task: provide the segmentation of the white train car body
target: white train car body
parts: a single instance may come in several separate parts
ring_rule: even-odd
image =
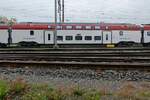
[[[58,33],[57,37],[58,36],[57,40],[58,44],[102,44],[102,31],[98,30],[93,31],[95,30],[59,30]]]
[[[150,25],[145,25],[144,28],[144,43],[150,43]]]
[[[144,34],[144,43],[150,43],[150,30],[148,31],[147,29]]]
[[[7,43],[8,41],[8,31],[5,29],[0,29],[0,43]]]
[[[141,43],[141,38],[142,36],[141,29],[140,25],[136,25],[116,24],[83,24],[77,23],[79,24],[62,24],[57,26],[58,29],[57,34],[57,43],[60,44],[70,44],[68,45],[75,44],[116,44],[122,41],[132,41],[136,43]],[[16,44],[22,41],[26,41],[28,42],[32,41],[36,42],[40,44],[54,44],[54,37],[55,25],[53,24],[31,24],[25,23],[27,24],[17,24],[13,26],[12,27],[12,35],[11,33],[12,39],[12,43]],[[0,42],[3,43],[8,43],[8,27],[6,26],[0,26]],[[146,26],[144,26],[144,43],[149,43],[150,41],[150,26],[148,25]]]
[[[120,33],[119,31],[113,31],[112,39],[112,43],[114,44],[118,43],[122,41],[127,41],[125,42],[129,41],[132,41],[136,43],[141,43],[141,32],[139,31],[125,31],[127,30],[123,31],[121,29]]]
[[[41,44],[54,44],[54,31],[50,30],[44,30],[43,33],[43,43]]]
[[[42,44],[44,40],[43,39],[43,30],[31,30],[33,31],[29,30],[13,30],[12,33],[12,43],[17,43],[21,41],[34,41],[40,44]]]

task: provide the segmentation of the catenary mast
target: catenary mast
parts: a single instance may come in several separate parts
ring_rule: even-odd
[[[62,20],[63,24],[65,19],[64,18],[64,12],[65,14],[64,9],[65,11],[64,6],[64,0],[62,0]]]
[[[64,0],[55,0],[55,27],[54,40],[54,48],[58,48],[57,39],[57,31],[58,21],[57,23],[58,19],[58,16],[57,16],[59,13],[59,24],[64,23],[64,19],[65,21],[64,16]]]
[[[54,48],[57,48],[58,47],[57,42],[57,0],[55,0],[55,12],[54,10],[55,14],[55,26],[54,39]]]

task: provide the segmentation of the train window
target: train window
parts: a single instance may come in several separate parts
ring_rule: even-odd
[[[51,40],[51,34],[48,34],[48,40]]]
[[[100,26],[95,26],[95,29],[100,29]]]
[[[59,26],[58,24],[57,29],[62,29],[62,26]]]
[[[98,41],[101,40],[101,36],[96,36],[95,35],[94,40]]]
[[[66,26],[66,29],[72,29],[72,26]]]
[[[82,40],[82,36],[75,36],[75,40]]]
[[[34,31],[30,31],[30,36],[33,36],[34,35]]]
[[[49,24],[48,27],[49,29],[52,28]]]
[[[66,40],[73,40],[73,36],[66,36]]]
[[[81,26],[76,26],[76,29],[81,29],[83,27]]]
[[[106,40],[108,40],[108,34],[106,34]]]
[[[147,32],[147,36],[150,36],[150,32]]]
[[[109,28],[107,25],[106,27],[107,31]]]
[[[85,36],[85,40],[92,40],[92,36]]]
[[[63,41],[63,36],[57,36],[57,40],[59,41]]]
[[[87,26],[84,28],[88,29],[91,29],[91,26]]]
[[[121,36],[123,36],[123,31],[120,31],[119,34]]]

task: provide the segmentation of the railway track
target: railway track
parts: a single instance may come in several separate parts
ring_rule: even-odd
[[[150,47],[123,47],[109,48],[102,47],[100,48],[60,48],[56,49],[50,48],[0,48],[0,51],[55,51],[53,50],[58,51],[87,51],[91,50],[94,51],[92,50],[97,51],[104,51],[102,50],[107,51],[105,50],[109,51],[111,50],[112,51],[120,51],[124,50],[125,51],[126,50],[131,51],[135,50],[133,51],[142,50],[140,51],[146,50],[150,50]]]
[[[94,67],[108,68],[112,67],[115,68],[125,68],[123,69],[133,68],[150,69],[150,48],[116,48],[112,49],[108,48],[94,49],[79,49],[81,48],[75,49],[37,49],[33,48],[29,49],[23,48],[16,49],[12,48],[14,49],[0,49],[0,64],[3,65],[9,65],[13,66],[22,65],[51,65],[56,66],[54,65],[73,66],[79,66],[79,65],[83,67],[96,66]]]

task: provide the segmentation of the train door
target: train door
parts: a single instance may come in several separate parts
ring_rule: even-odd
[[[52,31],[44,31],[44,44],[53,44],[54,42],[54,32]]]
[[[112,31],[103,31],[102,34],[103,40],[103,44],[111,44],[112,42]]]

